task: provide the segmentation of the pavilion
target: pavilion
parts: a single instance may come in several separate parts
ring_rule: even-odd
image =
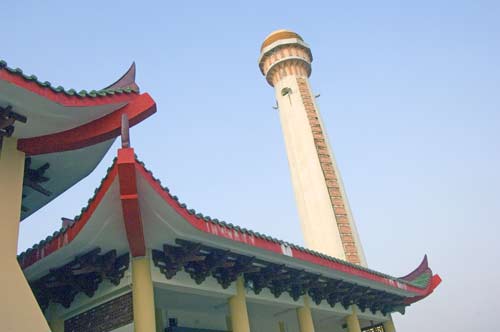
[[[138,123],[156,111],[154,100],[147,94],[140,94],[135,79],[135,65],[113,85],[98,91],[78,92],[53,87],[0,62],[0,115],[11,123],[0,127],[5,133],[0,158],[0,182],[9,192],[2,192],[2,208],[9,212],[9,226],[3,225],[2,236],[10,243],[0,258],[14,269],[8,280],[13,286],[9,291],[3,283],[8,299],[18,297],[17,309],[2,310],[0,320],[7,323],[8,331],[47,331],[46,320],[52,332],[114,331],[119,332],[204,332],[229,331],[238,332],[277,331],[281,332],[396,331],[390,315],[395,312],[404,313],[407,307],[431,294],[442,280],[428,267],[427,256],[414,271],[398,278],[367,268],[343,190],[330,190],[340,179],[332,156],[327,158],[318,143],[326,139],[325,134],[317,135],[319,124],[308,122],[319,117],[289,118],[283,115],[282,124],[304,131],[304,136],[286,136],[294,187],[304,205],[298,211],[308,211],[308,201],[315,203],[322,198],[301,196],[307,183],[290,155],[298,155],[294,145],[314,141],[314,149],[308,150],[301,145],[301,151],[318,151],[318,166],[324,167],[321,176],[310,181],[326,181],[325,193],[339,193],[327,199],[343,206],[325,204],[323,213],[333,217],[325,226],[338,232],[339,246],[323,249],[321,241],[304,248],[202,214],[186,206],[138,159],[129,139],[129,126]],[[93,170],[119,134],[122,145],[99,186],[79,215],[72,219],[65,219],[60,230],[16,257],[28,284],[13,266],[17,236],[17,222],[39,209]],[[270,35],[263,44],[260,63],[268,82],[275,87],[280,110],[312,112],[306,79],[310,74],[310,50],[301,37],[291,32],[281,30]],[[301,217],[306,236],[314,240],[315,231],[311,225],[320,217],[308,214]],[[309,124],[316,140],[306,140]],[[328,167],[332,167],[335,179],[325,178],[331,174]],[[302,110],[293,98],[299,98]]]

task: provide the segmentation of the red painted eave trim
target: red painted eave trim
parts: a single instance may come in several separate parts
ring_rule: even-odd
[[[130,101],[137,97],[137,93],[133,92],[129,93],[116,93],[112,95],[100,96],[93,98],[89,97],[71,96],[67,95],[63,92],[56,92],[49,88],[41,86],[37,83],[33,81],[28,81],[18,74],[12,73],[6,70],[0,70],[0,80],[3,80],[28,91],[38,95],[55,103],[69,107],[85,107],[120,103]]]
[[[214,235],[276,253],[283,255],[281,244],[245,233],[203,220],[203,219],[191,214],[168,194],[144,167],[136,162],[136,168],[138,172],[149,184],[155,191],[159,195],[163,198],[166,203],[184,219],[197,229],[206,233]],[[392,287],[396,289],[403,290],[422,296],[428,295],[429,289],[423,289],[374,274],[362,269],[330,260],[293,248],[292,253],[293,258],[328,268],[358,277],[369,280]]]
[[[123,215],[131,252],[134,257],[145,255],[145,242],[137,190],[136,170],[149,184],[175,211],[195,228],[206,233],[249,245],[283,255],[281,244],[264,239],[216,224],[207,222],[196,216],[191,214],[167,193],[145,168],[136,161],[132,148],[118,150],[118,162],[112,167],[92,201],[76,223],[65,232],[60,234],[39,248],[28,252],[20,259],[21,268],[24,269],[70,243],[84,227],[109,189],[117,175],[120,179],[120,198],[122,202]],[[422,289],[386,278],[352,266],[333,261],[302,251],[292,248],[292,253],[294,258],[345,273],[411,292],[418,295],[406,299],[405,303],[410,304],[418,301],[428,296],[438,287],[442,280],[439,275],[433,275],[427,289]]]
[[[127,114],[130,126],[135,125],[156,112],[156,104],[149,94],[146,93],[139,96],[125,106],[101,118],[75,128],[54,134],[18,140],[18,149],[29,155],[35,155],[73,150],[82,148],[103,142],[116,137],[120,135],[122,114]]]
[[[64,232],[60,233],[48,242],[38,248],[29,251],[23,255],[19,262],[22,269],[25,269],[40,260],[67,245],[73,241],[85,226],[109,189],[118,173],[117,165],[115,164],[109,172],[98,191],[95,195],[94,198],[77,221]]]
[[[143,226],[137,189],[135,165],[135,159],[134,150],[131,148],[123,148],[118,150],[118,159],[117,163],[120,188],[120,196],[122,208],[124,224],[131,253],[133,257],[145,256],[146,252],[145,237],[144,238]]]
[[[424,295],[410,298],[407,298],[405,301],[406,304],[411,304],[421,300],[432,294],[435,289],[439,286],[442,281],[441,277],[437,274],[432,276],[431,280],[426,290],[425,291]]]

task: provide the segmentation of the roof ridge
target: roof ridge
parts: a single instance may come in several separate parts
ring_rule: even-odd
[[[117,94],[129,94],[133,93],[135,94],[140,93],[138,89],[129,87],[121,88],[116,88],[93,90],[88,91],[84,89],[77,92],[74,88],[67,89],[59,85],[58,87],[53,86],[51,82],[47,81],[41,82],[36,75],[28,75],[22,72],[24,71],[17,67],[15,68],[9,67],[6,61],[0,59],[0,71],[5,70],[10,73],[18,76],[29,82],[35,83],[43,88],[49,89],[55,93],[63,93],[68,96],[72,97],[89,98],[95,98],[100,97],[111,96]]]
[[[179,198],[171,193],[168,187],[162,185],[160,180],[154,176],[152,171],[148,169],[142,161],[135,154],[135,162],[143,168],[159,186],[162,190],[172,198],[183,209],[189,214],[193,215],[197,218],[216,225],[243,233],[278,244],[287,246],[302,252],[309,254],[362,271],[400,283],[405,284],[422,289],[426,289],[430,284],[432,272],[427,270],[417,276],[412,280],[407,280],[399,278],[374,270],[334,257],[285,241],[242,227],[200,213],[195,210],[188,207],[187,204],[180,202]],[[94,194],[88,201],[87,205],[81,209],[80,215],[75,216],[73,224],[66,228],[61,228],[50,236],[21,253],[17,257],[19,262],[32,251],[38,249],[51,241],[55,238],[67,232],[67,230],[75,226],[93,201],[113,168],[117,162],[117,158],[115,157],[112,164],[107,170],[106,174],[101,181],[101,184],[95,189]]]
[[[215,218],[211,218],[210,216],[206,216],[202,213],[198,212],[194,209],[190,208],[184,203],[179,201],[179,198],[171,193],[168,187],[162,185],[160,180],[153,175],[152,171],[148,169],[142,161],[135,155],[136,162],[143,167],[146,172],[151,175],[152,179],[159,184],[160,187],[178,203],[180,207],[186,210],[189,214],[194,215],[198,218],[217,225],[232,229],[263,239],[283,245],[287,246],[306,253],[351,267],[398,282],[424,289],[428,287],[428,282],[423,284],[423,278],[416,278],[419,280],[406,280],[399,278],[374,270],[331,256],[282,240],[253,231],[249,229],[228,223]]]

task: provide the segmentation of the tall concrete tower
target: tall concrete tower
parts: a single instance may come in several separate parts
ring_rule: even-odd
[[[357,264],[366,266],[366,262],[361,244],[333,154],[328,142],[325,130],[308,79],[311,73],[312,54],[309,47],[298,34],[285,30],[279,30],[270,34],[262,44],[259,60],[259,66],[268,83],[274,87],[286,147],[293,186],[305,242],[310,249]]]

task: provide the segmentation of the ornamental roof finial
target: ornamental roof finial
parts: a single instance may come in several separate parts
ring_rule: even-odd
[[[122,148],[129,148],[130,146],[129,121],[126,113],[123,113],[121,119],[121,142]]]

